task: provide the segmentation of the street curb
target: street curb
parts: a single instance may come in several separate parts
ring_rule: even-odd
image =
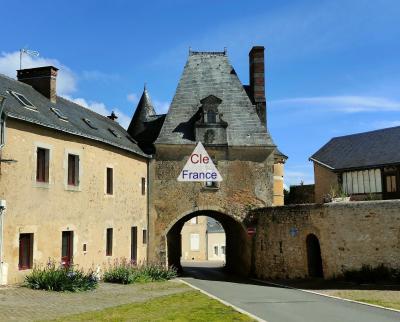
[[[252,278],[249,280],[251,280],[268,285],[273,285],[290,289],[292,289],[308,293],[326,297],[344,301],[348,302],[355,303],[381,309],[392,311],[400,314],[400,310],[395,309],[369,303],[357,301],[339,297],[313,291],[302,289],[282,284],[269,282],[257,279]]]
[[[187,285],[196,290],[197,290],[211,298],[212,298],[227,306],[231,307],[235,310],[250,317],[255,320],[261,322],[269,322],[256,316],[226,301],[199,288],[181,279],[176,279],[179,281]]]

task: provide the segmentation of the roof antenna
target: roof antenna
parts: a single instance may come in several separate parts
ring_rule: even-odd
[[[27,54],[27,55],[36,57],[39,56],[39,52],[38,51],[30,50],[25,48],[21,48],[23,49],[20,49],[20,71],[22,68],[22,60],[23,54]]]
[[[227,47],[224,47],[224,55],[228,54],[227,53]]]
[[[189,55],[191,55],[192,51],[191,46],[189,46]]]

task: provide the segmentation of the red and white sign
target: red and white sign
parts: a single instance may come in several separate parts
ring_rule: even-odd
[[[255,235],[256,233],[256,228],[254,227],[251,227],[247,228],[247,234],[251,236]]]

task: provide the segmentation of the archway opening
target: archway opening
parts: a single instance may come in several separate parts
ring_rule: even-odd
[[[215,211],[203,211],[205,210],[191,213],[179,219],[169,230],[167,234],[167,255],[168,265],[176,267],[181,273],[183,270],[183,264],[190,262],[201,261],[208,261],[209,265],[216,267],[224,265],[227,271],[245,275],[249,274],[251,259],[251,239],[247,234],[246,230],[242,224],[231,216]],[[213,236],[209,235],[210,225],[222,227],[218,230],[225,236]],[[201,226],[201,228],[197,233],[190,229],[190,226]]]
[[[308,268],[309,277],[312,277],[323,278],[323,272],[322,259],[320,245],[318,238],[313,234],[309,234],[306,239],[307,250]]]

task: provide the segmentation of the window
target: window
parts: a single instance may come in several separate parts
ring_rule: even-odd
[[[199,249],[199,234],[190,234],[190,249],[193,251],[198,251]]]
[[[50,107],[50,109],[53,113],[57,115],[58,118],[64,121],[68,121],[68,117],[63,114],[58,108]]]
[[[120,138],[121,138],[121,135],[115,130],[110,128],[108,129],[115,137]]]
[[[68,185],[74,186],[78,186],[79,184],[79,157],[78,155],[68,154]]]
[[[214,246],[214,255],[217,256],[218,256],[218,246]]]
[[[224,255],[226,254],[226,246],[221,246],[221,254]]]
[[[63,231],[62,234],[62,241],[61,260],[61,264],[65,267],[69,267],[73,262],[73,231]]]
[[[207,123],[216,123],[217,121],[217,116],[216,118],[217,114],[213,111],[208,111],[207,114]]]
[[[344,172],[342,175],[342,185],[343,191],[347,194],[355,194],[374,193],[378,193],[382,192],[381,171],[380,169],[369,169],[371,170],[358,171],[354,171]]]
[[[19,235],[19,269],[21,270],[28,269],[32,268],[33,258],[33,234],[31,233],[24,233]]]
[[[218,183],[215,181],[206,181],[205,186],[208,188],[218,188]]]
[[[147,230],[145,229],[143,229],[143,233],[142,238],[143,236],[142,241],[143,239],[143,244],[147,244]]]
[[[146,193],[146,178],[142,177],[141,180],[141,187],[142,195],[145,195]]]
[[[107,168],[106,171],[106,191],[108,195],[113,195],[113,168]]]
[[[96,130],[98,129],[93,123],[90,119],[86,118],[81,119],[91,128]]]
[[[113,240],[113,228],[107,228],[106,233],[106,256],[112,256]]]
[[[396,182],[396,175],[387,175],[386,178],[386,192],[395,192],[397,191]]]
[[[136,263],[137,261],[137,228],[138,227],[135,226],[131,227],[131,261],[132,263]]]
[[[38,147],[37,150],[37,164],[36,181],[39,182],[45,182],[45,183],[49,182],[49,149]]]
[[[194,217],[190,220],[191,224],[198,224],[198,217],[196,217],[198,216]]]
[[[19,93],[12,91],[10,91],[10,94],[16,98],[24,107],[29,108],[27,109],[37,110],[37,108],[23,95]]]

